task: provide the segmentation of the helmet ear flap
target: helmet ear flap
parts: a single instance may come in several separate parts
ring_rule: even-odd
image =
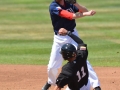
[[[75,57],[77,53],[75,52],[73,52],[72,57]]]
[[[75,57],[75,52],[71,52],[67,53],[63,52],[64,53],[61,53],[65,61],[66,60],[67,60],[73,57]]]

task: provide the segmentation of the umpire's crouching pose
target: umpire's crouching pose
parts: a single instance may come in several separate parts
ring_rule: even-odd
[[[87,47],[87,45],[83,43],[83,41],[79,38],[70,32],[64,29],[62,31],[64,30],[65,32],[65,33],[62,33],[59,31],[60,36],[61,35],[66,35],[66,32],[69,36],[78,43],[77,51],[75,47],[73,47],[75,46],[69,43],[64,44],[61,49],[61,52],[60,52],[62,55],[64,59],[64,60],[68,60],[68,63],[63,66],[62,69],[61,73],[58,76],[56,80],[56,85],[54,89],[55,90],[60,90],[66,85],[68,85],[68,88],[66,89],[71,90],[90,90],[90,84],[88,80],[88,76],[89,76],[86,62],[88,54]]]

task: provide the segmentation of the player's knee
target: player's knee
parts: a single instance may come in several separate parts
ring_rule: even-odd
[[[47,69],[49,74],[50,71],[51,72],[55,73],[56,71],[57,73],[58,69],[51,67],[53,68],[49,68]]]

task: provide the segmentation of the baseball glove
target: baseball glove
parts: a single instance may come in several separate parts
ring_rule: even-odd
[[[76,0],[65,0],[67,3],[74,4],[76,3]]]

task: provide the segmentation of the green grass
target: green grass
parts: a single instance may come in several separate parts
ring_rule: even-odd
[[[51,1],[47,0],[1,0],[0,3],[0,64],[23,64],[44,65],[48,64],[51,49],[53,40],[53,31],[50,18],[48,8]],[[97,12],[95,16],[81,18],[76,20],[77,24],[77,29],[80,36],[84,41],[84,42],[88,44],[89,54],[88,60],[89,60],[93,67],[94,66],[116,66],[114,67],[120,66],[120,17],[120,12],[119,14],[120,7],[119,3],[120,4],[119,0],[91,0],[80,0],[79,3],[86,6],[89,10],[93,9]]]
[[[48,62],[49,56],[51,45],[52,44],[51,41],[47,40],[3,40],[5,41],[1,40],[0,41],[0,63],[3,64],[43,64]]]

